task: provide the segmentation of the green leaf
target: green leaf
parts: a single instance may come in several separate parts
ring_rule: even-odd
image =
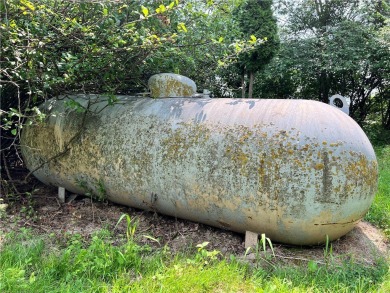
[[[308,270],[309,272],[313,272],[317,271],[318,267],[317,263],[312,260],[311,259],[308,263]]]
[[[166,7],[165,6],[161,4],[156,10],[156,13],[164,13],[166,11]]]
[[[144,235],[142,236],[153,241],[159,244],[160,244],[159,240],[151,236],[147,235]]]
[[[198,251],[202,250],[210,243],[208,242],[204,242],[201,244],[197,244],[196,246],[198,249]]]
[[[141,6],[142,12],[145,17],[147,17],[149,15],[149,11],[148,8],[147,8],[143,6]]]
[[[32,11],[35,11],[35,6],[29,1],[23,0],[19,1],[21,2],[21,4],[25,6]]]
[[[11,135],[12,133],[15,137],[17,133],[17,129],[12,129],[11,131]]]
[[[32,272],[29,278],[29,283],[31,284],[35,282],[36,280],[35,272]]]
[[[211,6],[215,3],[214,2],[213,0],[207,0],[207,6]]]
[[[256,42],[257,38],[253,35],[250,36],[251,40],[251,41]]]
[[[184,23],[180,22],[182,23],[177,24],[179,25],[177,26],[179,31],[181,31],[188,32],[188,31]]]

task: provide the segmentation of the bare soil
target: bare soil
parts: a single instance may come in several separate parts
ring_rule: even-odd
[[[224,256],[234,255],[252,262],[258,261],[261,254],[253,252],[245,255],[244,235],[193,222],[162,215],[149,211],[144,211],[108,202],[93,201],[87,197],[68,193],[66,203],[59,203],[57,188],[47,187],[32,177],[26,185],[16,187],[23,194],[27,189],[34,190],[29,196],[15,197],[16,200],[3,192],[8,189],[3,187],[1,196],[7,204],[6,212],[0,212],[0,247],[5,234],[12,231],[17,231],[24,226],[30,228],[38,235],[53,235],[60,239],[64,239],[75,233],[81,234],[85,239],[89,239],[93,233],[104,228],[113,231],[117,243],[124,241],[126,233],[126,220],[117,225],[122,214],[128,214],[137,226],[135,238],[139,244],[147,244],[155,248],[168,246],[173,253],[195,249],[196,245],[208,241],[207,249],[220,251]],[[353,230],[343,237],[331,243],[332,247],[331,257],[333,261],[340,262],[351,259],[367,265],[374,265],[380,257],[389,258],[389,242],[378,228],[366,222],[360,222]],[[301,265],[311,260],[324,264],[329,258],[325,257],[325,246],[307,247],[299,247],[273,243],[276,257],[272,260],[295,265]],[[2,180],[2,185],[6,182]]]

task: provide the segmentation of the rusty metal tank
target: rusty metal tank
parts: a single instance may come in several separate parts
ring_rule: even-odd
[[[64,106],[69,99],[48,101],[42,108],[49,115],[42,125],[27,126],[23,131],[21,140],[23,157],[30,171],[42,166],[33,174],[44,183],[63,187],[75,193],[93,192],[107,197],[111,201],[133,207],[150,210],[239,232],[251,231],[265,234],[274,241],[299,245],[313,245],[338,238],[350,231],[369,209],[377,188],[377,162],[372,146],[361,128],[348,116],[339,110],[323,103],[305,100],[169,98],[165,99],[137,98],[118,96],[118,103],[109,107],[104,97],[92,97],[74,96],[72,100],[91,110],[86,114]]]

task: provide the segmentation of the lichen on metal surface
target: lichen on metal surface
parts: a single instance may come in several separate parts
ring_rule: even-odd
[[[102,183],[109,199],[116,202],[140,208],[147,209],[240,232],[248,230],[266,234],[274,241],[296,244],[315,244],[325,241],[327,235],[332,239],[338,238],[350,230],[366,213],[374,196],[377,182],[377,166],[374,152],[366,136],[353,120],[330,106],[310,101],[207,99],[126,99],[122,97],[123,104],[105,108],[99,115],[89,115],[83,133],[66,154],[51,162],[36,172],[36,176],[46,183],[63,186],[75,192],[83,192],[76,182],[86,182],[88,189],[97,191],[96,181]],[[62,111],[62,115],[49,119],[45,127],[29,127],[23,131],[23,154],[30,169],[60,151],[62,147],[77,131],[80,114],[58,105],[53,108]],[[347,128],[334,130],[339,124]]]
[[[187,77],[178,74],[168,73],[162,73],[151,76],[148,82],[148,87],[153,98],[179,97],[188,97],[193,96],[196,92],[196,83]]]

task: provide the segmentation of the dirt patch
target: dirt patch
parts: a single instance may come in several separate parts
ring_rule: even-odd
[[[136,225],[135,240],[141,244],[147,244],[153,247],[162,247],[167,246],[173,253],[185,250],[195,249],[196,245],[207,241],[209,250],[216,249],[227,257],[232,254],[242,258],[245,253],[244,240],[244,235],[216,228],[201,224],[162,215],[149,211],[144,211],[110,203],[96,202],[85,196],[67,194],[67,203],[60,203],[57,196],[57,189],[43,185],[35,179],[31,179],[30,185],[35,191],[28,197],[24,196],[21,201],[9,201],[6,213],[2,213],[0,224],[0,242],[5,233],[16,231],[22,227],[28,227],[38,234],[49,234],[64,238],[76,233],[80,234],[87,239],[95,232],[104,228],[113,231],[117,242],[124,241],[126,233],[126,220],[115,226],[122,214],[128,214]],[[291,246],[274,243],[275,260],[291,264],[300,264],[313,260],[321,263],[326,262],[330,255],[336,262],[350,259],[369,265],[374,265],[379,257],[389,258],[389,243],[380,230],[366,222],[361,222],[353,230],[343,237],[331,243],[328,247],[328,256],[325,246],[309,247],[301,247]],[[244,258],[254,261],[258,261],[259,251]]]

